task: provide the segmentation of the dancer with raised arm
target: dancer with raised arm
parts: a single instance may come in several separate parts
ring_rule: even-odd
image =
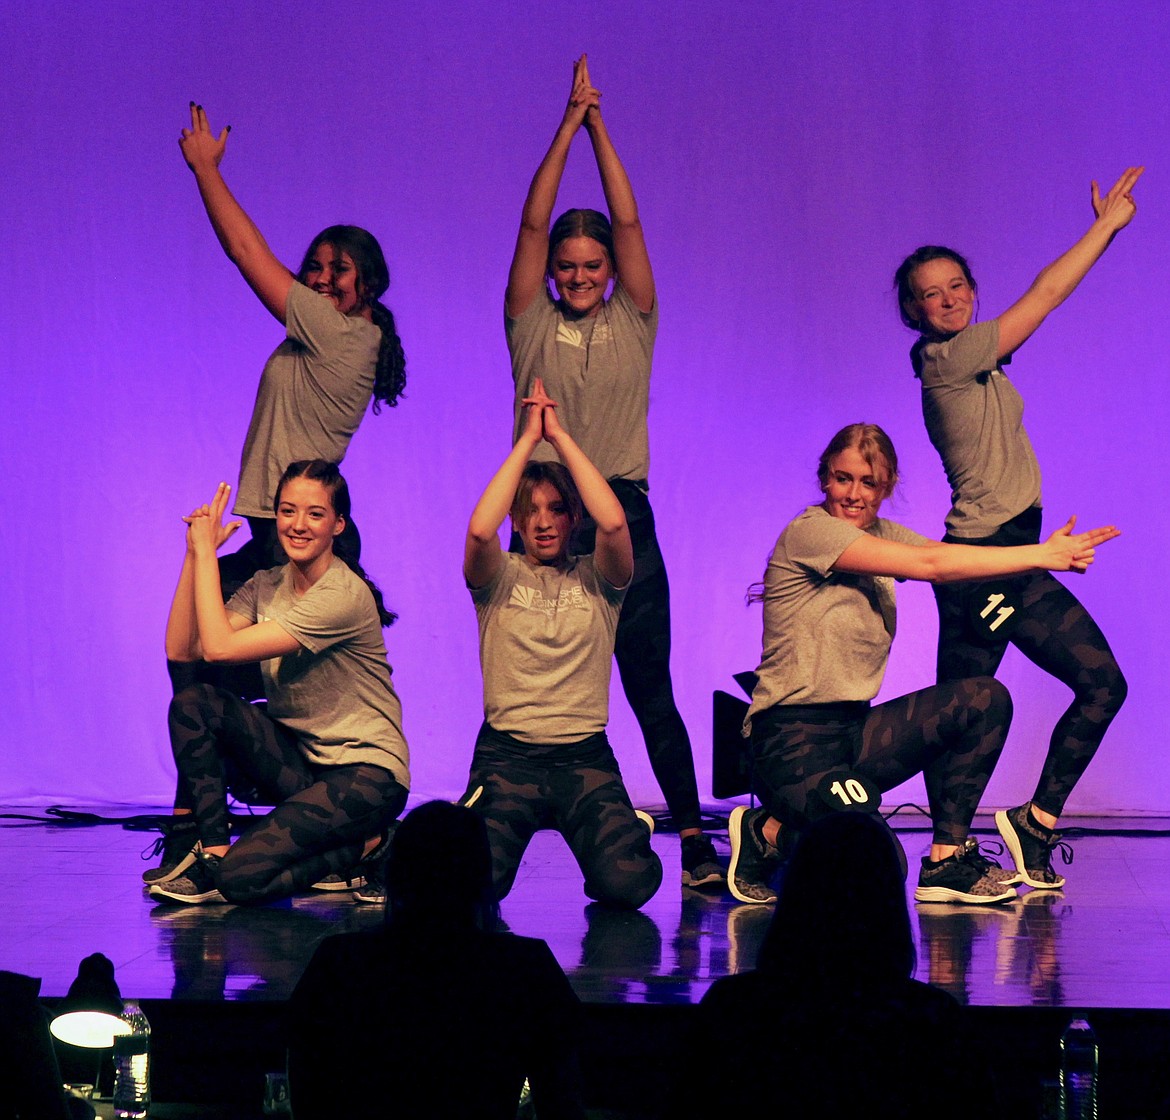
[[[1092,182],[1093,224],[1073,246],[1042,271],[1022,297],[995,319],[975,323],[977,287],[965,257],[943,246],[923,246],[906,258],[896,272],[895,283],[903,322],[921,335],[910,351],[915,374],[920,379],[925,422],[931,440],[941,457],[953,494],[944,540],[982,547],[1036,543],[1041,537],[1041,478],[1037,460],[1022,421],[1023,399],[1003,369],[1049,314],[1069,296],[1136,211],[1132,191],[1144,168],[1130,167],[1103,198]],[[1041,774],[1030,800],[996,815],[996,823],[1024,883],[1038,889],[1062,888],[1066,879],[1052,867],[1052,854],[1060,846],[1066,862],[1071,858],[1056,829],[1068,797],[1086,769],[1127,695],[1126,681],[1100,628],[1066,586],[1044,571],[1034,571],[1005,582],[936,587],[939,620],[938,681],[995,673],[1009,643],[1073,691],[1073,699],[1053,730]]]
[[[772,879],[791,835],[828,812],[845,810],[877,812],[881,793],[924,771],[933,829],[930,853],[923,858],[915,898],[925,902],[993,903],[1011,899],[1019,876],[988,861],[967,833],[1011,723],[1012,701],[1004,686],[988,675],[946,681],[875,706],[896,626],[894,578],[944,583],[1049,569],[1083,571],[1093,561],[1095,547],[1118,535],[1113,526],[1074,534],[1074,518],[1043,543],[1009,548],[976,548],[932,541],[877,514],[898,480],[897,455],[886,433],[874,424],[852,424],[837,433],[820,457],[817,474],[824,501],[801,512],[782,532],[766,568],[764,581],[750,595],[764,604],[763,655],[745,726],[751,739],[760,809],[735,808],[728,825],[733,849],[727,882],[734,896],[749,904],[775,901]]]
[[[313,237],[295,276],[273,253],[262,234],[231,193],[220,170],[230,130],[212,133],[204,107],[191,103],[191,127],[183,129],[179,143],[184,160],[193,173],[209,221],[224,250],[266,309],[278,320],[287,335],[265,363],[242,453],[234,515],[247,519],[252,538],[238,551],[220,558],[221,583],[227,598],[256,572],[284,563],[272,510],[276,484],[289,463],[310,458],[340,463],[372,399],[374,411],[396,405],[405,385],[405,359],[393,316],[380,300],[389,286],[389,273],[381,247],[371,234],[357,226],[334,225]],[[250,699],[260,698],[264,690],[255,666],[211,667],[204,663],[168,662],[174,693],[197,681],[219,684]],[[180,781],[175,802],[176,814],[165,830],[161,864],[142,874],[147,883],[167,880],[191,846],[193,832]],[[352,522],[346,520],[343,543],[351,559],[360,560],[360,538]]]
[[[149,886],[151,898],[178,903],[263,902],[302,891],[331,875],[346,873],[365,855],[376,862],[390,826],[405,805],[409,784],[408,751],[381,630],[394,619],[359,565],[335,551],[350,510],[349,490],[335,464],[312,460],[290,464],[275,491],[276,528],[287,564],[257,573],[224,604],[216,555],[241,523],[222,524],[231,488],[221,483],[212,501],[187,517],[186,551],[166,630],[167,657],[178,662],[261,663],[268,706],[255,705],[221,688],[198,682],[180,691],[171,701],[168,723],[184,801],[193,806],[195,841],[177,865],[177,873]],[[229,759],[277,807],[230,848],[224,768]]]
[[[586,895],[608,905],[638,908],[652,896],[661,882],[662,867],[650,844],[651,828],[633,809],[605,732],[614,641],[623,600],[635,563],[623,508],[602,476],[559,423],[555,406],[538,377],[524,403],[525,423],[518,440],[476,504],[468,526],[463,571],[476,609],[484,687],[484,722],[477,737],[466,800],[486,821],[491,848],[493,879],[499,899],[510,891],[526,847],[537,830],[550,827],[562,833],[584,874]],[[595,551],[579,557],[569,552],[570,536],[585,512],[597,523]],[[503,551],[497,534],[508,515],[523,544],[523,554]],[[554,448],[560,461],[528,461],[543,439]]]
[[[691,742],[674,699],[669,662],[671,645],[669,587],[648,496],[649,450],[647,422],[652,353],[658,324],[658,307],[652,269],[631,184],[602,118],[599,91],[592,85],[585,55],[574,63],[571,95],[552,143],[532,181],[524,206],[506,290],[506,329],[515,386],[515,439],[519,439],[526,423],[523,403],[539,377],[559,404],[561,420],[612,487],[625,512],[634,549],[635,569],[619,622],[615,651],[623,688],[643,734],[652,768],[681,839],[682,884],[697,887],[722,881],[723,873],[709,838],[703,834]],[[571,143],[582,126],[590,138],[609,212],[572,208],[550,223]],[[551,444],[537,448],[537,459],[555,458]],[[576,544],[588,552],[588,528]]]

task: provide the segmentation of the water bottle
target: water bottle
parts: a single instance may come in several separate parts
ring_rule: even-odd
[[[1095,1033],[1087,1020],[1078,1017],[1070,1022],[1061,1037],[1060,1044],[1061,1054],[1059,1088],[1059,1115],[1062,1120],[1097,1120],[1097,1095],[1098,1047]]]
[[[115,1070],[112,1102],[115,1118],[147,1118],[150,1101],[150,1025],[137,1002],[126,1001],[122,1017],[132,1028],[131,1033],[115,1037],[113,1049]]]

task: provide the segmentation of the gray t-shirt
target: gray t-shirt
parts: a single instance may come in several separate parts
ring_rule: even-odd
[[[272,518],[276,488],[283,471],[293,461],[315,458],[340,463],[372,397],[381,330],[363,317],[341,315],[327,298],[296,282],[288,294],[286,313],[287,337],[267,360],[259,386],[241,458],[240,476],[233,513],[240,516]]]
[[[952,492],[952,508],[945,521],[948,534],[971,540],[989,536],[1005,523],[1031,507],[1041,505],[1041,481],[1038,463],[1022,421],[1023,399],[998,364],[998,320],[974,324],[943,341],[921,341],[911,350],[915,373],[921,380],[923,412],[928,435],[941,457]]]
[[[481,588],[470,589],[479,625],[480,658],[483,674],[485,719],[493,728],[533,744],[571,744],[604,730],[608,721],[609,684],[618,616],[626,590],[613,587],[595,568],[593,556],[571,557],[565,565],[532,565],[518,554],[504,553],[504,563],[495,579]]]
[[[751,715],[774,705],[816,704],[871,700],[880,689],[896,624],[894,578],[833,572],[832,567],[845,550],[864,534],[857,526],[832,516],[820,505],[808,507],[783,530],[767,566],[764,581],[763,655],[745,727],[750,730]],[[866,532],[875,537],[915,545],[929,544],[927,537],[881,517]]]
[[[303,647],[293,653],[261,662],[269,716],[294,731],[309,762],[320,765],[372,764],[390,771],[402,785],[409,787],[409,754],[402,730],[401,704],[394,690],[381,626],[370,588],[340,559],[335,556],[328,571],[302,596],[294,595],[289,565],[258,572],[228,602],[227,609],[254,622],[274,620]]]
[[[647,422],[652,354],[658,323],[658,301],[648,314],[642,314],[619,282],[595,316],[579,319],[565,317],[544,284],[521,316],[504,320],[515,386],[514,443],[523,427],[521,400],[531,394],[535,377],[542,378],[548,395],[557,402],[560,422],[605,478],[645,481],[650,473]],[[556,451],[544,441],[532,453],[535,459],[556,459]]]

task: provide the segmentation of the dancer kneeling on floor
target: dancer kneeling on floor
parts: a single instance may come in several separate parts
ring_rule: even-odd
[[[744,902],[774,902],[769,881],[779,862],[782,829],[800,830],[818,817],[841,808],[876,812],[881,793],[924,771],[933,828],[929,857],[924,857],[915,897],[921,901],[987,903],[1007,900],[1020,876],[992,865],[968,837],[969,826],[1004,742],[1013,710],[1005,687],[989,675],[949,681],[870,707],[882,681],[895,628],[894,578],[938,582],[978,579],[1042,569],[1084,571],[1094,558],[1094,547],[1119,535],[1113,526],[1074,535],[1075,517],[1043,543],[1015,547],[981,548],[934,542],[877,514],[897,482],[897,457],[889,437],[877,425],[852,424],[836,434],[819,460],[818,479],[825,500],[801,513],[784,530],[767,565],[764,581],[748,597],[764,604],[763,656],[744,729],[751,736],[755,778],[763,809],[734,809],[729,826],[733,851],[727,882],[733,894]]]
[[[633,571],[633,554],[623,508],[602,476],[559,424],[555,408],[539,378],[525,403],[525,424],[514,447],[481,496],[471,516],[465,546],[464,575],[477,611],[486,719],[477,737],[466,799],[486,821],[491,846],[494,882],[499,899],[509,893],[525,850],[537,829],[554,828],[564,836],[585,876],[585,894],[610,905],[638,907],[655,894],[663,870],[650,845],[650,828],[635,814],[607,738],[610,669],[619,610]],[[597,522],[596,552],[580,558],[568,552],[569,537],[584,511]],[[497,533],[508,514],[525,547],[522,555],[503,551]],[[543,438],[563,462],[528,462]]]
[[[381,629],[393,621],[373,583],[334,550],[350,509],[348,489],[335,464],[312,459],[291,464],[278,484],[275,505],[277,532],[289,563],[256,574],[224,606],[215,554],[240,523],[221,524],[231,488],[221,483],[211,503],[187,516],[187,549],[167,625],[166,642],[168,659],[262,663],[267,710],[211,685],[197,684],[181,690],[170,703],[169,728],[176,765],[191,798],[200,843],[167,879],[151,884],[151,897],[185,903],[269,901],[352,871],[364,854],[375,858],[386,828],[404,808],[409,787],[408,754]],[[230,849],[224,772],[229,757],[277,807]]]

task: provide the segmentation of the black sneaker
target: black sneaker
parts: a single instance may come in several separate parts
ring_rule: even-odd
[[[1064,886],[1066,880],[1052,866],[1052,851],[1059,849],[1065,865],[1072,863],[1072,850],[1061,838],[1059,833],[1045,828],[1032,818],[1030,802],[1012,809],[996,811],[995,823],[1020,875],[1020,882],[1037,889],[1056,890]]]
[[[149,889],[149,895],[153,898],[191,905],[210,903],[223,903],[227,901],[217,888],[220,857],[200,850],[196,855],[194,861],[184,874],[165,882],[153,883]]]
[[[682,885],[695,888],[724,882],[726,874],[718,860],[712,841],[707,835],[701,833],[681,838]]]
[[[978,865],[985,875],[1005,886],[1015,885],[1023,880],[1022,874],[1015,870],[1003,868],[995,857],[1003,853],[1003,845],[996,844],[990,855],[974,837],[969,836],[962,847],[965,861]]]
[[[989,862],[979,855],[976,847],[974,855],[969,847],[964,845],[953,855],[935,863],[923,857],[918,886],[913,897],[919,902],[939,902],[984,905],[1008,901],[1017,898],[1016,891],[988,872]]]
[[[386,905],[385,867],[391,840],[399,822],[393,822],[381,842],[365,857],[359,862],[358,869],[363,880],[362,884],[354,889],[353,897],[357,902],[369,905]]]
[[[152,859],[162,856],[159,865],[142,872],[142,881],[147,884],[168,881],[184,873],[194,862],[194,851],[198,845],[198,829],[194,815],[184,815],[173,818],[162,826],[162,833],[143,854],[143,859]]]
[[[754,825],[756,821],[766,819],[767,813],[763,808],[751,809],[742,806],[734,809],[729,819],[729,835],[731,842],[731,856],[727,873],[728,887],[733,896],[742,902],[753,904],[765,904],[775,902],[778,895],[769,883],[779,867],[781,859],[779,851],[757,837]]]

